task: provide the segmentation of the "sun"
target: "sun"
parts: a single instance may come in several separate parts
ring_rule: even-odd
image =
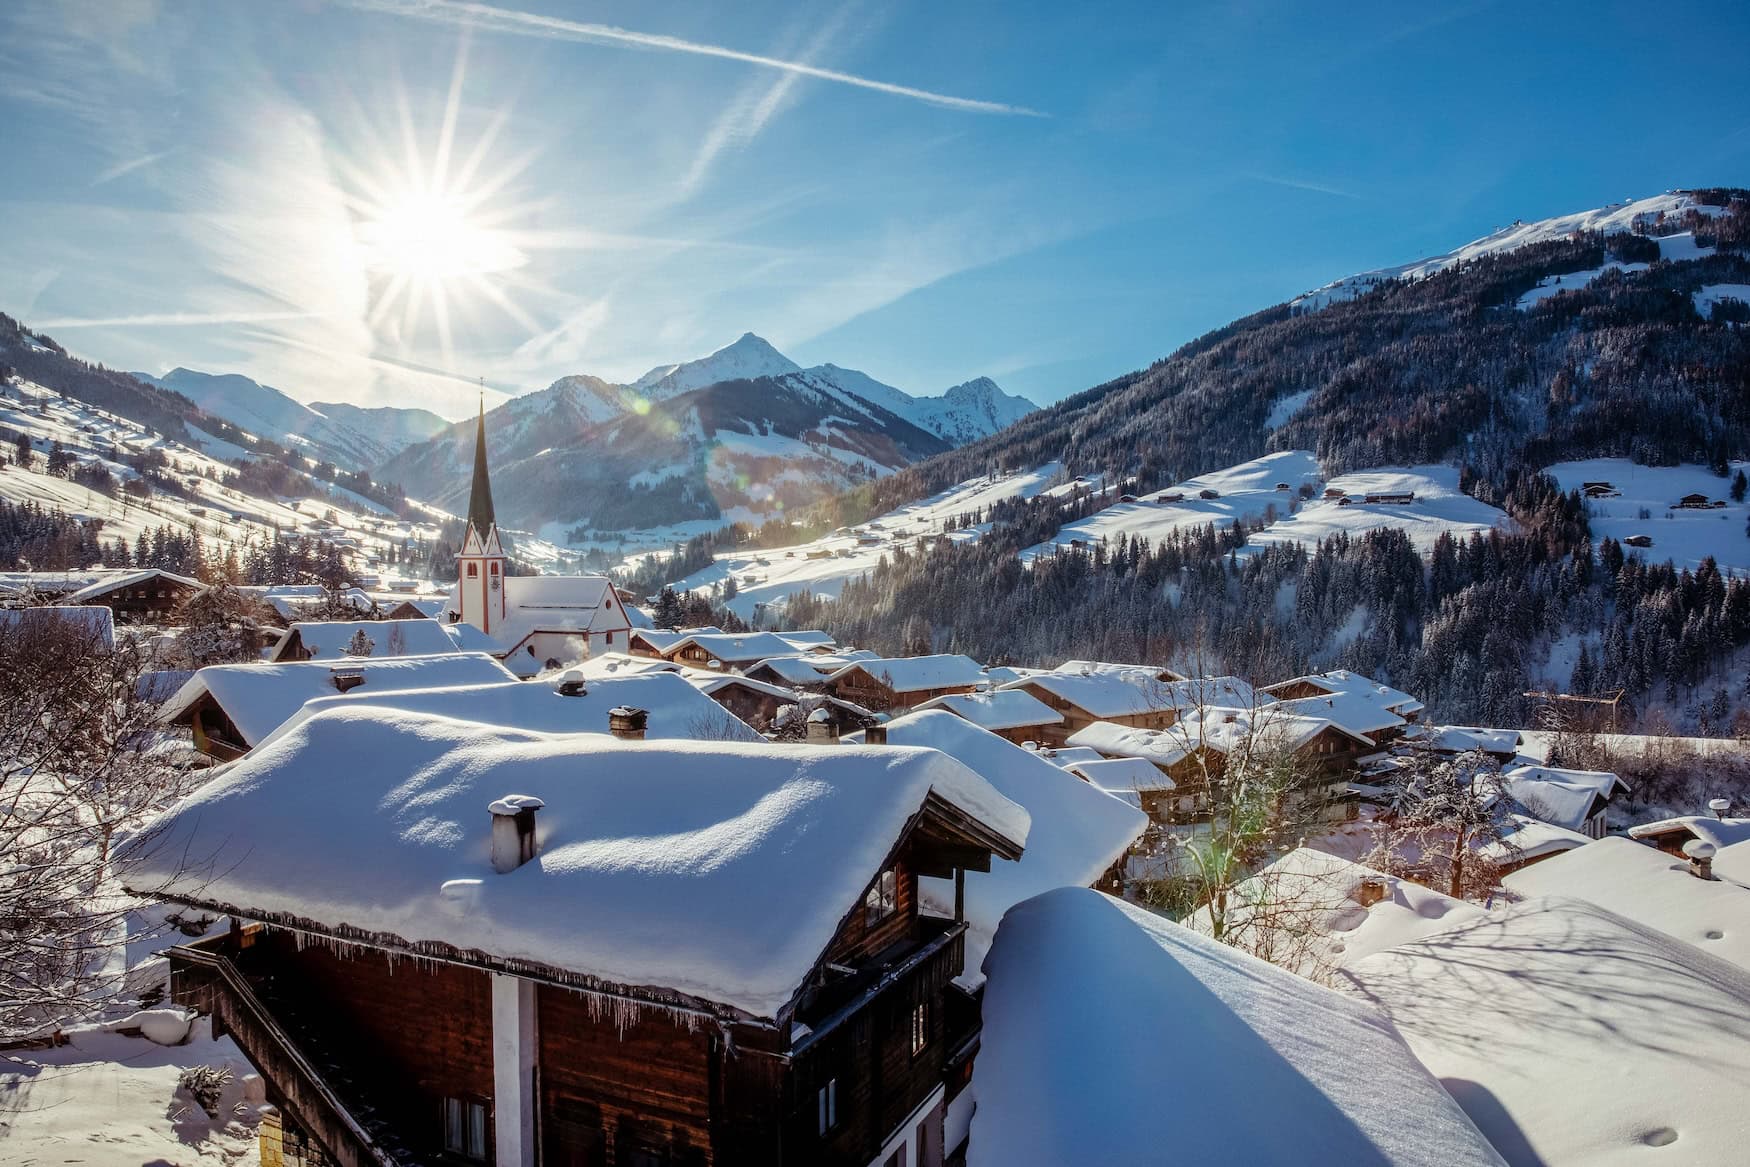
[[[470,277],[488,276],[522,267],[528,256],[514,244],[512,234],[482,224],[470,215],[465,199],[445,192],[408,192],[370,211],[371,216],[359,225],[358,234],[369,269],[385,276],[429,283],[457,282]]]

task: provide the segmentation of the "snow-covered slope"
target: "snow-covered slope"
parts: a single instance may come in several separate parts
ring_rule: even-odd
[[[989,377],[980,377],[948,389],[940,398],[915,398],[912,421],[954,445],[963,445],[1007,427],[1037,409],[1032,402],[1020,396],[1007,394]]]
[[[1380,284],[1399,279],[1418,280],[1480,256],[1507,252],[1535,243],[1561,239],[1582,231],[1606,233],[1632,231],[1637,224],[1654,229],[1662,219],[1693,211],[1710,217],[1722,213],[1722,208],[1699,204],[1690,193],[1674,192],[1528,223],[1519,221],[1454,250],[1409,263],[1345,277],[1294,299],[1290,305],[1310,311],[1360,296]]]

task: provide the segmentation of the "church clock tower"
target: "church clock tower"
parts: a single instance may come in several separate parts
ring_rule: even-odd
[[[496,525],[487,464],[484,406],[482,399],[477,427],[473,476],[464,544],[456,559],[459,577],[458,596],[461,621],[475,626],[489,634],[496,633],[504,622],[506,610],[505,584],[508,562]]]

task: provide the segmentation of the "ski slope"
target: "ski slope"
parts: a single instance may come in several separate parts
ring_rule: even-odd
[[[1750,518],[1750,504],[1730,501],[1731,475],[1743,470],[1750,473],[1750,463],[1733,463],[1725,479],[1702,466],[1647,467],[1617,457],[1558,463],[1546,471],[1566,490],[1582,490],[1586,482],[1608,482],[1620,495],[1589,500],[1587,504],[1594,539],[1609,537],[1619,541],[1638,534],[1652,538],[1652,547],[1640,549],[1625,546],[1626,553],[1643,555],[1649,562],[1671,561],[1680,567],[1695,567],[1711,555],[1722,570],[1750,571],[1750,537],[1745,534]],[[1679,499],[1694,492],[1727,505],[1701,510],[1676,508]]]

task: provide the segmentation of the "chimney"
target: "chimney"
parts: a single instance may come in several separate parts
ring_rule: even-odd
[[[865,744],[872,745],[884,745],[888,743],[888,733],[887,726],[883,724],[867,726],[864,731]]]
[[[1030,751],[1037,752],[1040,747],[1037,741],[1029,739],[1025,740],[1021,743],[1022,748]]]
[[[1712,862],[1716,849],[1714,845],[1699,839],[1693,839],[1683,845],[1683,852],[1689,861],[1689,873],[1700,879],[1712,881]]]
[[[622,705],[609,710],[609,732],[619,740],[637,741],[645,738],[648,716],[648,710]]]
[[[581,670],[571,669],[563,673],[555,687],[555,691],[560,695],[574,697],[586,695],[587,691]]]
[[[839,740],[838,726],[833,722],[831,712],[823,707],[816,710],[807,717],[805,740],[811,743],[833,743]]]
[[[1721,820],[1725,819],[1731,804],[1730,800],[1726,798],[1714,798],[1708,802],[1708,808],[1715,818]]]
[[[536,851],[535,814],[544,804],[539,797],[513,794],[493,801],[488,808],[492,816],[491,857],[494,871],[502,874],[514,870],[533,857]]]
[[[1365,908],[1381,902],[1387,898],[1387,887],[1385,879],[1378,876],[1367,876],[1362,878],[1354,893],[1353,897],[1358,904]]]
[[[332,671],[331,680],[338,692],[344,693],[363,684],[365,680],[364,673],[357,671]]]

